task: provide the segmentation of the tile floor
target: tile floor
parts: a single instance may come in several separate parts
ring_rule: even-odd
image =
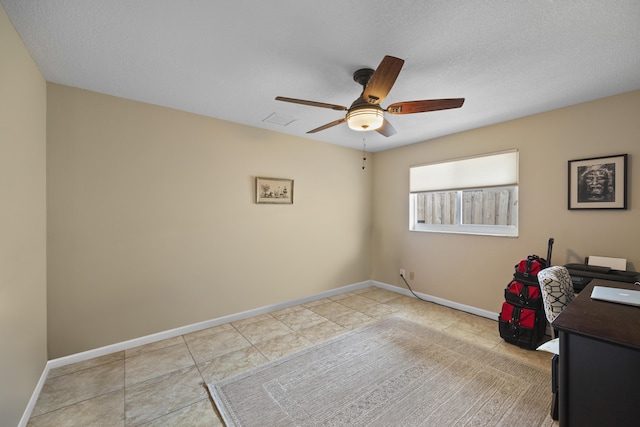
[[[206,391],[205,383],[216,381],[281,357],[366,324],[391,316],[400,316],[415,322],[423,323],[469,341],[505,353],[524,362],[550,371],[550,354],[520,349],[503,341],[498,334],[497,322],[491,320],[416,299],[376,287],[363,289],[218,326],[51,370],[27,426],[223,426]],[[548,416],[548,426],[557,425]]]

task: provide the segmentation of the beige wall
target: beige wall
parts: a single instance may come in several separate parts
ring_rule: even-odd
[[[48,291],[49,356],[53,358],[214,318],[301,297],[371,278],[371,169],[362,170],[361,152],[354,150],[50,83],[48,87]],[[294,178],[294,205],[255,204],[254,176]]]
[[[403,287],[399,274],[400,267],[415,272],[415,279],[409,283],[414,290],[493,312],[499,312],[505,287],[518,260],[532,252],[545,257],[548,236],[556,238],[551,262],[556,265],[571,262],[582,262],[585,256],[594,255],[627,258],[633,270],[640,269],[640,174],[636,172],[640,151],[639,134],[640,91],[628,93],[446,137],[377,154],[374,159],[374,244],[373,279]],[[516,147],[520,152],[520,237],[513,238],[408,232],[408,167],[412,165],[502,150]],[[629,153],[628,210],[568,211],[567,206],[567,160]]]
[[[369,278],[403,287],[398,275],[399,267],[415,272],[414,290],[497,313],[515,262],[531,252],[545,256],[547,237],[555,237],[553,263],[579,262],[587,255],[627,257],[633,269],[640,267],[639,230],[632,204],[640,187],[634,184],[633,160],[638,151],[634,139],[640,129],[636,117],[640,101],[639,91],[371,155],[369,169],[360,170],[360,152],[181,112],[52,84],[48,90],[49,292],[49,356],[56,357],[216,317],[296,298]],[[506,238],[408,232],[408,166],[415,164],[507,149],[520,149],[520,238]],[[567,160],[623,153],[629,153],[629,211],[570,211],[566,210]],[[296,193],[293,207],[254,204],[253,176],[294,177]]]
[[[46,84],[38,69],[14,29],[3,8],[0,5],[0,343],[0,426],[17,425],[45,366],[47,358],[46,349],[46,196],[45,192],[46,154]]]

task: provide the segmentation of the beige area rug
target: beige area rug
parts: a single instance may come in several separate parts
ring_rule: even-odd
[[[550,374],[497,353],[459,340],[427,327],[399,318],[392,318],[351,332],[297,353],[207,386],[227,426],[468,426],[541,426],[549,413],[551,400]]]

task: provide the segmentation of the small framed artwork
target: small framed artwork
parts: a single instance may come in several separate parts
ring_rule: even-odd
[[[256,185],[256,203],[281,204],[293,204],[293,187],[294,181],[290,179],[256,177],[255,181]]]
[[[574,160],[568,161],[568,209],[627,209],[627,154],[621,154],[612,156]]]

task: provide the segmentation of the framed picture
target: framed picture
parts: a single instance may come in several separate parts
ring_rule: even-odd
[[[293,187],[294,181],[290,179],[256,177],[256,203],[283,204],[293,204]]]
[[[627,154],[621,154],[612,156],[575,160],[569,160],[568,165],[568,209],[627,209]]]

